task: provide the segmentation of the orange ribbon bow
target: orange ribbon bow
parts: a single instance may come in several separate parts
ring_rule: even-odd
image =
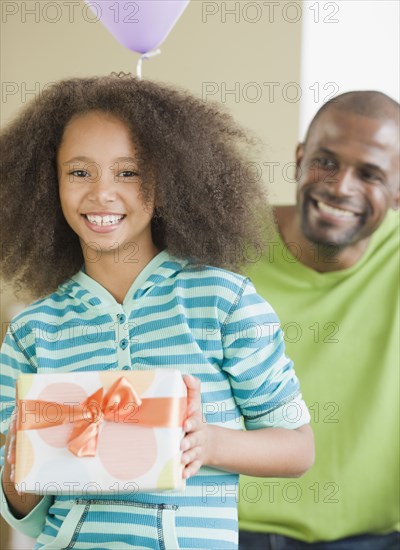
[[[181,427],[185,418],[187,401],[185,397],[149,398],[141,399],[126,378],[121,377],[113,384],[105,394],[103,388],[99,389],[80,404],[74,406],[40,400],[19,400],[18,430],[40,429],[70,423],[75,424],[68,439],[68,449],[75,455],[79,457],[92,457],[96,455],[100,424],[104,421],[120,422],[150,427]],[[50,419],[48,413],[50,407],[57,411],[57,418]],[[35,415],[35,420],[28,420],[27,415]]]

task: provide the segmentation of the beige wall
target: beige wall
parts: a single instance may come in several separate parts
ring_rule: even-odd
[[[293,161],[293,153],[297,138],[300,102],[296,101],[300,79],[300,66],[301,20],[294,22],[299,17],[293,2],[282,1],[279,6],[264,1],[208,1],[192,0],[168,38],[161,47],[162,55],[144,64],[144,77],[170,82],[184,87],[207,100],[215,100],[225,103],[237,120],[255,131],[269,147],[260,160],[260,168],[266,181],[274,179],[272,186],[274,202],[293,201],[294,185],[289,180],[293,178],[285,165]],[[48,83],[64,77],[106,74],[115,71],[135,72],[138,54],[131,52],[118,43],[100,22],[89,23],[89,18],[93,17],[82,0],[2,0],[2,34],[1,73],[2,87],[1,120],[3,125],[15,115],[19,109]]]

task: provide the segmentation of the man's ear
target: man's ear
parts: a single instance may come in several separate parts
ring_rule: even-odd
[[[400,188],[395,195],[394,193],[394,195],[392,199],[392,206],[391,206],[393,210],[399,210],[400,208]]]
[[[304,155],[304,144],[300,142],[297,146],[295,155],[296,159],[296,181],[300,181],[299,180],[301,176],[301,165]]]

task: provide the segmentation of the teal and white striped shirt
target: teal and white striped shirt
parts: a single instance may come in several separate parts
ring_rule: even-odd
[[[107,290],[87,275],[83,269],[64,283],[51,295],[32,304],[12,320],[1,351],[1,411],[2,433],[6,432],[10,415],[15,405],[15,381],[20,373],[43,373],[93,370],[175,368],[201,379],[203,414],[208,423],[238,430],[253,429],[276,426],[294,429],[309,422],[309,414],[302,400],[292,363],[285,355],[283,336],[275,311],[257,293],[248,279],[228,271],[212,267],[196,267],[163,251],[148,264],[131,286],[122,304],[118,303]],[[69,548],[79,550],[150,548],[164,550],[191,548],[218,550],[237,548],[237,523],[238,475],[202,466],[197,475],[190,479],[184,492],[122,494],[118,495],[66,495],[46,496],[28,516],[18,521],[11,514],[2,495],[2,512],[8,522],[26,534],[38,538],[35,548],[52,549]]]

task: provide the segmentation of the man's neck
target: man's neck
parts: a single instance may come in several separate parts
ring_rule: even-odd
[[[356,264],[362,257],[368,247],[369,239],[365,239],[353,245],[342,248],[332,246],[320,245],[312,242],[306,238],[301,228],[300,217],[296,206],[275,207],[275,217],[281,237],[289,251],[304,265],[316,271],[321,273],[338,271],[349,268]]]

